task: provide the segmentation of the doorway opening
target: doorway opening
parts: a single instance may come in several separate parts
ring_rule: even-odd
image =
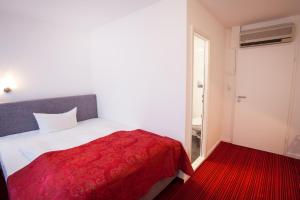
[[[204,142],[205,136],[205,111],[207,91],[207,73],[208,69],[209,49],[209,40],[208,40],[197,33],[194,33],[193,38],[193,53],[192,82],[192,113],[191,136],[191,159],[194,166],[196,162],[196,166],[202,162],[204,158],[204,154],[205,146]]]

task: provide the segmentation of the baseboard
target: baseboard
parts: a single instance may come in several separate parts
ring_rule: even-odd
[[[218,141],[207,153],[205,158],[209,157],[209,156],[215,149],[220,143],[221,141],[222,143],[222,140],[218,140]]]
[[[210,155],[221,142],[232,143],[232,141],[230,139],[226,138],[220,138],[222,139],[218,140],[218,142],[210,149],[206,155],[206,158]]]
[[[206,156],[201,162],[198,167],[204,162],[215,149],[221,142],[224,142],[231,143],[231,140],[228,140],[223,138],[219,140],[218,141],[211,149],[210,149],[206,155]],[[185,181],[183,182],[185,182],[191,177],[187,175],[181,171],[179,171],[179,174],[178,172],[177,177],[183,180]]]
[[[177,175],[177,177],[181,179],[185,182],[191,177],[185,174],[185,173],[180,170]],[[219,140],[211,149],[207,154],[205,158],[203,159],[201,163],[210,155],[219,144],[222,140]],[[198,167],[201,165],[200,163]]]
[[[222,137],[221,140],[222,141],[228,143],[232,143],[232,140],[227,138]]]
[[[297,159],[300,159],[300,155],[298,154],[290,153],[286,153],[286,156]]]
[[[199,156],[192,164],[193,169],[195,170],[204,162],[205,158],[201,156]]]
[[[208,155],[214,150],[216,146],[222,141],[228,143],[232,143],[232,141],[230,139],[226,138],[222,138],[220,139],[222,140],[217,143],[218,144],[214,146],[213,147],[211,151],[210,150]],[[290,158],[300,159],[300,155],[298,154],[291,153],[287,153],[283,156],[292,157]]]
[[[177,177],[183,180],[185,184],[185,182],[190,178],[190,176],[185,174],[185,173],[180,170],[177,175]]]

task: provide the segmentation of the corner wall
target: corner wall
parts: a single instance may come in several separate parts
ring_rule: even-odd
[[[162,0],[152,5],[113,22],[107,24],[94,31],[91,35],[92,55],[92,64],[93,86],[98,98],[100,117],[112,120],[132,126],[141,128],[162,134],[179,140],[184,143],[185,128],[186,80],[186,0]]]

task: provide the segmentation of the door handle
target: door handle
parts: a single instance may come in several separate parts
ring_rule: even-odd
[[[243,100],[241,99],[246,99],[248,97],[244,96],[238,96],[237,98],[237,102],[241,102]]]

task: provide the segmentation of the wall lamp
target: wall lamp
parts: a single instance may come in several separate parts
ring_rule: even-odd
[[[6,89],[5,87],[3,91],[6,93],[8,93],[12,92],[12,89],[10,87],[6,87]]]
[[[0,87],[3,92],[9,94],[7,93],[11,93],[15,88],[16,90],[16,83],[12,75],[13,74],[6,74],[5,76],[1,78],[0,83]]]

